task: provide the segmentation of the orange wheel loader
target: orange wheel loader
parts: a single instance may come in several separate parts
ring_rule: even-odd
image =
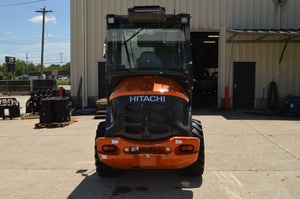
[[[101,176],[111,176],[120,174],[125,170],[134,168],[147,169],[176,169],[185,175],[194,176],[202,175],[204,170],[204,140],[201,122],[192,118],[192,100],[193,80],[190,41],[190,14],[165,14],[165,8],[157,6],[136,6],[128,9],[128,15],[118,15],[110,14],[106,16],[107,32],[105,46],[106,67],[105,80],[108,103],[105,122],[100,122],[96,131],[95,146],[95,162],[97,174]]]

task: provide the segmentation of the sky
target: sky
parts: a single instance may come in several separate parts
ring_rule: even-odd
[[[5,56],[11,56],[17,59],[26,61],[26,54],[28,54],[28,61],[38,65],[41,61],[41,52],[42,30],[42,13],[34,12],[46,7],[46,10],[52,10],[52,12],[46,14],[45,33],[44,64],[46,67],[52,64],[64,64],[70,61],[70,0],[0,0],[0,63],[5,62]]]

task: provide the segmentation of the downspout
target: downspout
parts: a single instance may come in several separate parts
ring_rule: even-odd
[[[82,84],[83,82],[82,91],[82,109],[84,109],[87,105],[87,66],[88,62],[87,57],[87,36],[86,38],[87,32],[87,14],[86,10],[87,8],[87,4],[86,0],[82,0],[82,11],[83,17],[82,15],[83,27],[82,26],[83,34],[83,71],[83,79]]]
[[[231,107],[230,104],[230,85],[232,73],[231,70],[232,72],[232,68],[233,62],[232,64],[233,56],[233,52],[234,38],[232,38],[231,45],[231,50],[229,65],[228,82],[226,87],[225,88],[225,110],[228,111],[229,111],[230,107]],[[232,89],[235,89],[235,85],[234,84]]]

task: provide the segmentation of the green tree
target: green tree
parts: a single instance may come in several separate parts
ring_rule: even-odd
[[[7,79],[6,64],[7,63],[3,63],[1,67],[0,68],[2,69],[0,69],[3,73],[4,79],[6,80]],[[8,75],[10,80],[11,78],[12,80],[13,75],[14,74],[10,72]]]
[[[24,75],[26,75],[26,72],[27,66],[25,62],[26,61],[18,60],[17,60],[15,64],[15,75],[16,77]]]
[[[35,67],[36,67],[32,62],[28,64],[28,72],[32,72],[37,70],[36,69]]]
[[[62,70],[62,67],[58,64],[53,64],[51,65],[47,67],[46,66],[44,70],[47,71],[58,70]]]
[[[3,74],[3,79],[6,79],[6,66],[4,62],[1,66],[0,64],[0,70]]]
[[[37,64],[36,66],[35,64],[34,71],[41,71],[41,64]]]
[[[71,71],[70,70],[70,63],[71,62],[67,63],[66,64],[62,66],[63,70]]]
[[[24,75],[26,75],[28,70],[28,72],[41,71],[41,66],[40,64],[36,64],[36,65],[32,62],[31,62],[27,64],[26,63],[25,61],[17,59],[16,63],[15,64],[15,75],[16,77]],[[53,64],[47,67],[44,67],[43,71],[61,70],[70,70],[70,62],[60,66],[62,65],[57,64]],[[6,79],[6,63],[2,63],[1,65],[0,63],[0,71],[2,71],[4,76],[4,79]],[[13,73],[9,73],[9,78],[11,78],[13,77]]]
[[[2,71],[3,73],[7,70],[5,70],[5,66],[6,66],[4,62],[1,66],[0,64],[0,71]]]

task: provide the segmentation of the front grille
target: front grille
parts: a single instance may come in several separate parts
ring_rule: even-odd
[[[144,132],[144,128],[140,126],[134,126],[133,125],[125,127],[125,132],[131,134],[139,134]]]
[[[110,128],[107,128],[107,135],[111,137],[114,136],[118,136],[134,140],[162,140],[170,137],[179,135],[180,136],[189,134],[189,126],[187,125],[189,120],[188,109],[188,105],[185,100],[174,96],[165,96],[165,102],[134,102],[130,101],[130,96],[121,96],[112,100],[111,100],[112,124]]]
[[[130,114],[129,112],[125,118],[125,121],[131,123],[139,123],[143,121],[143,115],[142,113],[130,112]]]
[[[149,118],[151,122],[166,123],[168,121],[169,117],[167,113],[163,112],[153,112],[150,114],[150,118]]]
[[[170,130],[169,127],[161,125],[157,125],[159,126],[153,126],[149,128],[149,132],[155,134],[164,134],[169,133]]]
[[[128,111],[139,112],[143,112],[144,108],[143,104],[139,103],[130,103],[126,105],[127,112]]]
[[[149,105],[149,109],[152,111],[167,111],[169,109],[169,105],[166,103],[154,103]]]
[[[129,103],[126,105],[126,109],[124,113],[124,129],[127,134],[126,136],[137,139],[149,140],[154,139],[161,139],[165,138],[169,136],[170,128],[166,125],[171,120],[169,114],[170,114],[169,107],[168,103],[143,103],[145,104],[137,103]]]

